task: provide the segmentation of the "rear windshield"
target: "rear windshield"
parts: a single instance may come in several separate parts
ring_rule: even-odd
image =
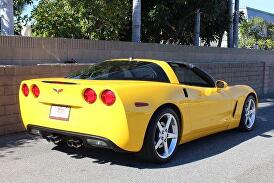
[[[160,66],[154,63],[149,62],[125,61],[106,61],[101,63],[92,65],[77,72],[71,74],[68,78],[77,79],[100,80],[133,80],[148,81],[165,82],[169,82],[169,80],[166,74]]]

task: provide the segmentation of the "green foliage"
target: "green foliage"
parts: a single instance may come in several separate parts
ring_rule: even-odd
[[[168,0],[170,1],[162,0],[151,0],[147,1],[142,1],[142,26],[143,32],[142,37],[143,41],[148,42],[170,42],[180,44],[193,44],[194,30],[195,10],[200,9],[202,13],[201,16],[201,36],[202,40],[208,43],[212,41],[216,41],[220,40],[224,33],[229,27],[230,20],[228,16],[228,0],[206,0],[208,1],[200,0]]]
[[[28,5],[33,3],[33,0],[14,0],[14,12],[15,16],[20,16],[23,10],[25,5]]]
[[[26,25],[26,24],[29,20],[27,16],[23,16],[22,14],[23,10],[26,5],[29,5],[33,3],[33,0],[14,0],[14,8],[15,24],[15,33],[19,34],[21,32],[22,26],[22,25]]]
[[[37,36],[50,37],[81,38],[91,39],[112,40],[119,40],[119,33],[125,30],[126,25],[130,20],[131,12],[131,8],[130,4],[126,1],[122,0],[93,0],[95,1],[85,0],[78,1],[72,0],[41,0],[38,5],[33,11],[32,16],[35,21],[36,21],[33,27],[34,34]]]
[[[240,27],[240,46],[244,48],[253,48],[255,44],[258,44],[259,49],[274,49],[274,25],[270,23],[267,22],[261,18],[257,17],[254,18],[248,21],[247,20],[243,21]]]
[[[131,41],[131,28],[132,0],[77,0],[40,0],[39,4],[33,11],[32,16],[35,21],[33,28],[34,34],[38,36],[51,37],[81,38],[94,39]],[[201,37],[203,41],[208,42],[221,40],[223,34],[228,28],[230,21],[228,15],[228,0],[164,0],[142,0],[142,42],[170,42],[180,44],[193,44],[193,36],[195,11],[200,8],[202,12],[201,23]]]

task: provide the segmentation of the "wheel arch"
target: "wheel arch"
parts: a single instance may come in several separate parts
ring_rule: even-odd
[[[258,107],[258,100],[257,96],[255,92],[249,92],[249,93],[241,97],[243,98],[239,99],[238,97],[237,101],[240,102],[241,102],[242,105],[239,105],[239,102],[237,108],[239,107],[239,112],[241,113],[239,113],[241,116],[243,108],[245,103],[249,96],[250,96],[254,97],[256,101],[255,100],[256,104],[256,107]]]
[[[163,104],[156,109],[153,113],[150,118],[147,126],[145,132],[143,140],[143,144],[141,148],[140,152],[142,151],[144,147],[144,143],[146,138],[148,129],[149,129],[149,125],[151,124],[151,120],[153,119],[157,112],[165,108],[170,108],[174,110],[178,115],[180,121],[179,121],[181,128],[180,126],[179,137],[178,139],[180,140],[182,136],[183,130],[183,125],[184,127],[183,120],[183,116],[181,111],[178,106],[172,103],[166,103],[164,104]]]
[[[156,109],[153,113],[151,117],[147,126],[146,133],[147,131],[147,130],[151,121],[157,112],[165,108],[170,108],[174,110],[177,114],[179,118],[180,126],[181,124],[179,135],[180,133],[180,139],[182,136],[183,129],[184,125],[183,123],[184,119],[183,121],[183,116],[181,111],[179,107],[176,105],[172,103],[167,103],[163,104]]]
[[[240,120],[237,126],[237,128],[241,130],[242,131],[250,131],[253,127],[250,129],[246,129],[248,128],[243,125],[243,120],[242,122],[244,115],[244,108],[247,101],[249,97],[254,97],[255,101],[256,109],[258,106],[258,98],[255,92],[250,92],[249,94],[248,92],[248,96],[247,94],[244,100],[243,106],[242,107]]]
[[[157,108],[154,112],[152,116],[156,114],[156,112],[157,112],[162,109],[165,108],[170,108],[174,110],[178,115],[181,123],[182,119],[182,115],[180,110],[178,106],[172,103],[166,103],[164,104],[163,104]]]
[[[256,107],[258,107],[258,97],[256,93],[254,92],[250,92],[246,97],[245,101],[249,96],[253,96],[254,97],[256,101],[255,100],[256,104]]]

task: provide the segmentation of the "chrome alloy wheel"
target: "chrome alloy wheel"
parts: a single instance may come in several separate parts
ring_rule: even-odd
[[[250,98],[245,107],[245,124],[248,129],[252,128],[255,122],[256,114],[256,106],[255,101],[251,98]]]
[[[157,123],[156,134],[155,132],[154,146],[155,150],[159,157],[165,159],[172,155],[175,149],[177,144],[179,131],[178,126],[176,119],[172,114],[168,113],[162,115],[158,121]]]

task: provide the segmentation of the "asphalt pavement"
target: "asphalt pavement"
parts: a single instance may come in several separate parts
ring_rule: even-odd
[[[252,182],[269,183],[274,182],[274,99],[272,97],[264,99],[260,105],[257,117],[257,126],[252,132],[246,133],[240,132],[236,130],[232,130],[209,136],[180,146],[175,158],[170,162],[163,165],[157,165],[144,162],[139,159],[133,154],[117,153],[110,150],[94,149],[81,149],[77,150],[66,147],[61,147],[53,145],[42,139],[34,138],[23,133],[0,137],[0,183],[6,183],[21,182],[19,183],[32,182],[48,183],[55,182],[105,182],[184,182],[199,183],[214,182],[245,183]]]

